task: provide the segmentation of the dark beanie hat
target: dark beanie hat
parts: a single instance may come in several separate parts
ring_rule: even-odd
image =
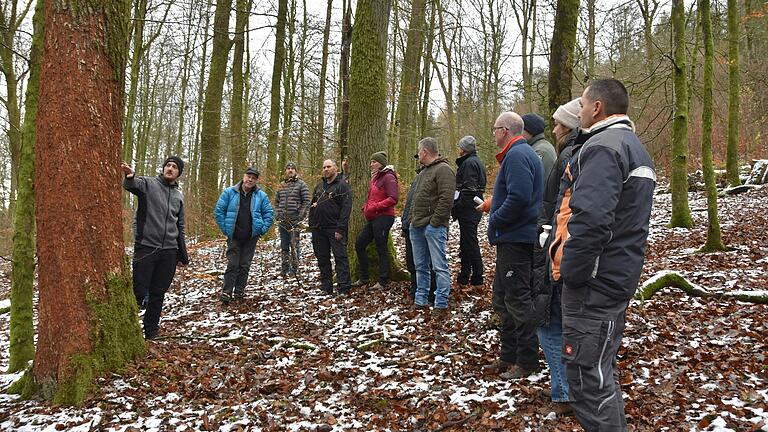
[[[163,166],[164,167],[169,162],[174,162],[177,166],[179,170],[179,175],[180,177],[183,172],[184,166],[184,161],[180,158],[177,156],[170,156],[164,161]]]
[[[295,163],[291,161],[290,161],[286,163],[284,169],[286,169],[291,168],[296,169],[297,167]]]
[[[533,113],[528,113],[522,116],[524,124],[524,130],[528,132],[533,136],[543,133],[545,129],[545,123],[543,118],[537,114]]]
[[[249,174],[253,175],[258,179],[260,175],[260,172],[254,167],[248,167],[245,172],[245,174]]]
[[[369,159],[377,162],[384,166],[388,166],[388,157],[386,152],[382,151],[374,153],[373,153]]]

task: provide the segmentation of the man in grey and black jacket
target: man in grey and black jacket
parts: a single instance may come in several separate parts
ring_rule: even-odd
[[[619,383],[616,357],[623,335],[626,308],[636,289],[642,271],[656,176],[651,158],[634,132],[634,125],[626,114],[629,103],[627,90],[617,79],[596,80],[582,93],[580,117],[581,129],[575,143],[572,157],[562,178],[550,251],[553,280],[562,279],[563,345],[562,357],[565,361],[572,406],[581,425],[588,431],[627,431],[627,426]]]
[[[147,309],[143,319],[145,338],[154,339],[157,335],[164,296],[173,279],[177,265],[187,265],[189,261],[184,236],[184,205],[183,196],[176,180],[183,173],[184,163],[179,157],[171,156],[165,160],[161,174],[155,177],[135,176],[134,170],[127,164],[120,164],[125,177],[123,183],[123,188],[138,197],[138,208],[134,223],[135,240],[133,262],[133,280],[134,292],[138,305]]]
[[[280,239],[282,264],[281,271],[281,276],[292,276],[297,273],[300,254],[300,232],[299,223],[306,218],[310,203],[310,194],[307,184],[298,177],[297,168],[294,162],[288,162],[285,167],[284,178],[280,185],[275,197],[275,205],[276,217]]]

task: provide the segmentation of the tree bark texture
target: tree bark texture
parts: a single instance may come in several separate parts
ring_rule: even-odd
[[[40,89],[36,136],[36,198],[37,243],[39,272],[38,347],[34,360],[33,375],[41,394],[57,403],[79,404],[90,390],[96,377],[106,371],[114,370],[143,354],[145,349],[136,315],[137,310],[124,260],[122,229],[120,174],[121,137],[123,110],[125,61],[128,33],[128,1],[69,1],[64,5],[48,1],[45,6],[45,23],[43,57],[40,73]]]
[[[740,109],[740,69],[739,60],[740,14],[737,0],[727,0],[728,18],[728,60],[729,84],[728,129],[727,150],[726,165],[727,179],[729,186],[736,186],[741,184],[738,161],[739,143]]]
[[[713,90],[714,46],[712,26],[710,0],[698,0],[700,18],[704,43],[704,70],[703,81],[702,136],[701,142],[702,160],[702,166],[706,188],[707,198],[708,220],[707,240],[702,249],[706,251],[724,250],[725,246],[722,241],[719,221],[717,197],[718,193],[713,164],[712,145]]]
[[[286,54],[285,53],[285,37],[287,10],[288,7],[287,0],[278,0],[278,7],[276,29],[275,50],[271,84],[270,117],[268,134],[267,139],[268,144],[267,151],[267,176],[276,180],[280,175],[277,164],[277,156],[279,136],[281,99],[281,91],[280,86]]]
[[[690,228],[692,223],[688,202],[687,163],[688,153],[688,95],[685,38],[685,8],[682,0],[673,0],[671,16],[673,28],[673,45],[674,57],[673,68],[675,108],[672,127],[671,176],[672,210],[670,226]]]
[[[40,79],[40,66],[41,62],[44,24],[44,0],[37,0],[33,21],[33,38],[30,53],[30,68],[25,101],[25,114],[22,132],[22,144],[20,153],[17,198],[13,223],[12,273],[9,362],[8,372],[13,373],[24,369],[29,361],[33,359],[35,354],[33,316],[33,287],[35,264],[35,220],[34,197],[35,131]]]
[[[200,149],[199,194],[202,211],[212,211],[220,192],[218,180],[219,175],[220,157],[222,94],[226,73],[228,54],[231,44],[228,36],[230,12],[232,0],[219,0],[215,10],[213,44],[211,55],[210,69],[203,108]],[[211,236],[218,234],[218,230],[208,221],[203,230],[204,235]]]
[[[573,75],[574,51],[575,46],[579,11],[579,0],[557,0],[554,29],[550,47],[550,57],[548,81],[548,98],[549,114],[542,117],[549,118],[559,106],[573,100],[571,91]]]
[[[398,142],[397,167],[402,170],[409,169],[413,164],[412,152],[413,153],[419,138],[417,126],[417,109],[419,94],[420,72],[420,64],[424,41],[426,0],[414,0],[412,4],[411,18],[407,35],[406,47],[401,72],[401,84],[397,110],[397,123],[396,127]],[[391,155],[393,162],[395,154]]]
[[[246,143],[243,131],[243,101],[244,97],[243,74],[243,60],[245,44],[245,37],[244,33],[249,13],[248,0],[237,0],[237,4],[232,73],[232,92],[230,112],[230,127],[231,139],[230,143],[231,165],[231,175],[232,183],[237,182],[244,172],[248,165]]]

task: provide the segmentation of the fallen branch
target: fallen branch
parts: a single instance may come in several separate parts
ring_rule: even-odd
[[[397,340],[391,339],[386,339],[382,337],[382,338],[377,339],[361,344],[356,347],[356,350],[361,351],[366,351],[370,348],[377,345],[382,344],[397,344],[408,345],[412,345],[415,343],[408,341]]]
[[[243,335],[238,335],[230,337],[230,333],[219,333],[221,334],[209,335],[177,335],[161,336],[156,338],[155,340],[168,340],[172,339],[191,340],[210,340],[231,341],[235,341],[243,339]]]
[[[9,305],[8,307],[6,307],[0,308],[0,315],[2,315],[9,312],[11,308]]]
[[[483,411],[480,409],[476,409],[473,413],[461,419],[447,422],[442,425],[433,431],[435,432],[439,432],[453,427],[462,425],[468,421],[477,417]]]
[[[307,343],[302,343],[294,342],[288,341],[290,342],[283,342],[280,347],[286,348],[290,348],[307,350],[312,351],[316,349],[317,349],[317,347]]]
[[[635,299],[643,301],[649,299],[660,290],[666,287],[672,287],[681,289],[689,295],[704,298],[727,299],[760,304],[768,304],[768,291],[746,291],[716,292],[710,291],[705,288],[690,282],[679,274],[672,271],[666,270],[658,273],[643,283],[635,295]]]
[[[381,363],[380,367],[398,366],[402,366],[410,363],[414,363],[430,359],[431,358],[439,356],[446,356],[459,353],[462,351],[437,351],[439,352],[434,352],[415,358],[411,359],[399,360],[392,360]]]

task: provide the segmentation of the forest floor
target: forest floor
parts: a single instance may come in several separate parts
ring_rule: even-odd
[[[0,394],[0,429],[21,431],[54,430],[167,430],[362,431],[375,430],[530,431],[581,430],[573,417],[556,417],[542,391],[550,386],[547,370],[526,379],[506,380],[483,374],[481,367],[496,358],[499,337],[492,318],[490,279],[485,286],[451,290],[450,314],[444,322],[425,322],[408,312],[407,283],[391,284],[384,292],[356,288],[349,297],[320,295],[308,234],[302,242],[304,266],[298,279],[284,280],[280,275],[279,244],[275,241],[259,243],[244,303],[224,307],[217,297],[225,264],[223,240],[192,245],[192,265],[180,271],[166,299],[159,339],[148,343],[148,356],[120,373],[100,378],[96,392],[79,408],[55,406],[36,400],[22,401],[11,395]],[[666,288],[644,303],[632,301],[627,313],[627,325],[619,360],[628,421],[636,431],[676,430],[768,430],[768,306],[725,300],[690,297],[679,290]],[[643,281],[662,270],[675,270],[690,280],[712,290],[765,290],[768,286],[768,186],[719,200],[724,241],[734,249],[728,253],[696,254],[706,237],[706,199],[700,192],[689,195],[696,229],[667,229],[670,212],[670,195],[656,195]],[[8,313],[0,315],[0,371],[8,366]],[[448,251],[451,268],[457,273],[458,225],[451,226]],[[0,299],[7,298],[10,284],[8,262],[0,264]],[[482,241],[487,274],[493,273],[494,251]],[[20,376],[15,375],[0,375],[0,391]],[[399,229],[392,229],[398,250],[404,250]]]

